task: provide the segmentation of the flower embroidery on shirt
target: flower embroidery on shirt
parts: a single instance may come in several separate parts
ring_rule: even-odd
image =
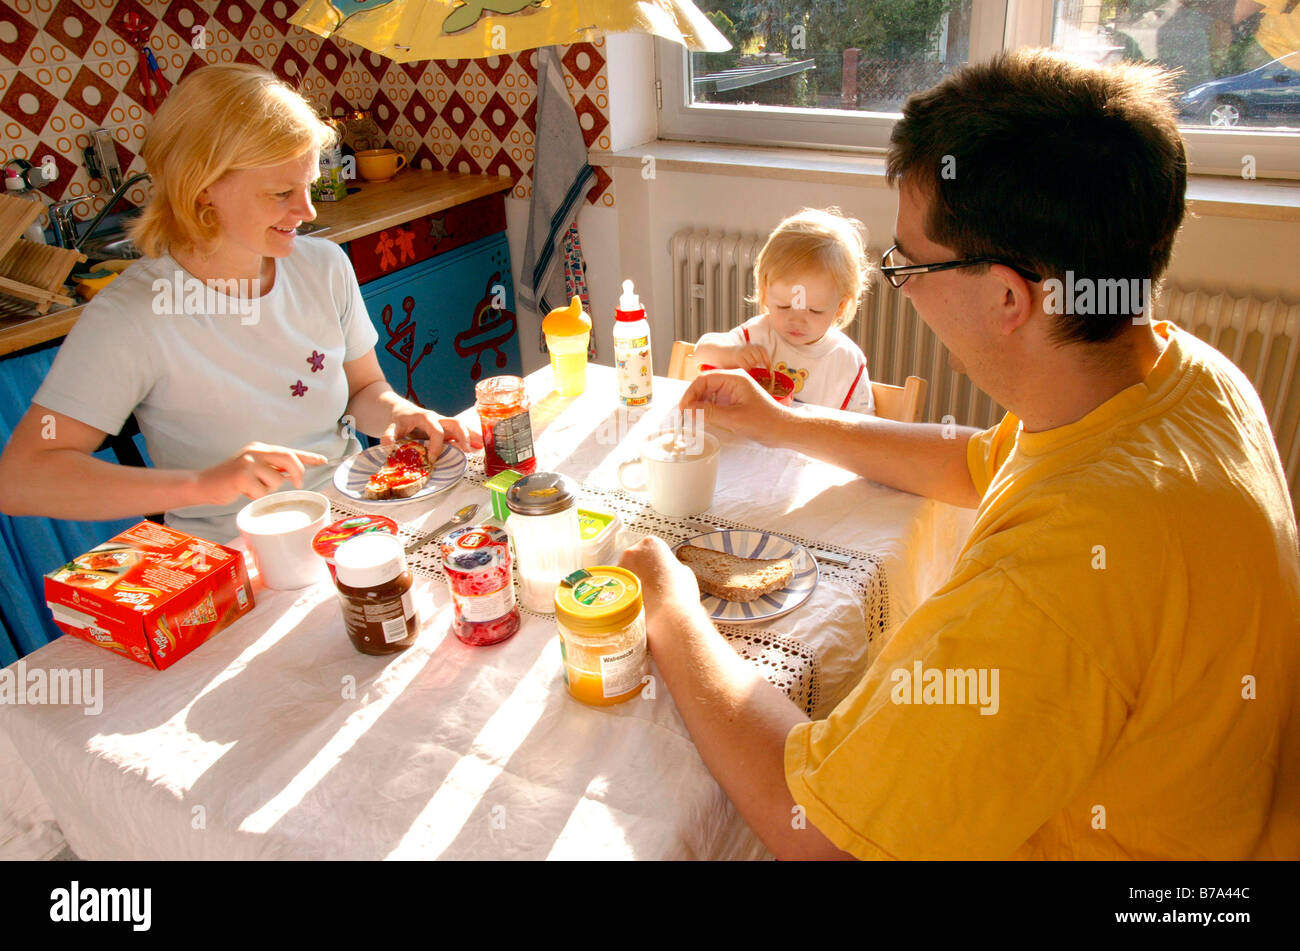
[[[291,385],[290,389],[293,396],[299,397],[303,396],[308,389],[308,387],[303,384],[301,380],[297,380],[295,384]]]
[[[306,360],[311,365],[311,372],[317,372],[323,370],[325,355],[314,350]]]

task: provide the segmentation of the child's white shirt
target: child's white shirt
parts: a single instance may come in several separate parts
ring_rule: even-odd
[[[730,332],[730,336],[741,342],[755,344],[772,354],[775,369],[788,375],[795,381],[794,402],[816,405],[874,415],[874,402],[865,356],[859,347],[839,329],[831,328],[818,342],[793,347],[776,333],[767,314],[760,314]]]

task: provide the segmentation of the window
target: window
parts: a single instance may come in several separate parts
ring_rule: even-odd
[[[1150,61],[1178,71],[1178,108],[1194,171],[1260,177],[1300,174],[1300,0],[697,0],[697,4],[733,43],[732,52],[694,55],[665,42],[658,47],[663,103],[660,126],[662,137],[789,146],[883,149],[901,105],[911,93],[930,87],[961,64],[986,58],[1002,48],[1051,45],[1093,62]]]

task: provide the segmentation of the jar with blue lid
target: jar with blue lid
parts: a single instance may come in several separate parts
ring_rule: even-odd
[[[458,527],[441,541],[441,555],[454,605],[453,632],[462,642],[475,646],[484,646],[504,642],[518,631],[521,619],[513,585],[509,539],[502,529],[489,525]]]

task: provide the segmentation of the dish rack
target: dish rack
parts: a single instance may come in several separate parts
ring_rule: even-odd
[[[35,303],[37,314],[45,314],[52,304],[72,305],[76,302],[64,292],[63,284],[68,274],[76,264],[88,260],[79,251],[39,244],[22,237],[23,232],[39,217],[42,208],[38,203],[0,194],[0,295],[19,298],[27,302]]]

